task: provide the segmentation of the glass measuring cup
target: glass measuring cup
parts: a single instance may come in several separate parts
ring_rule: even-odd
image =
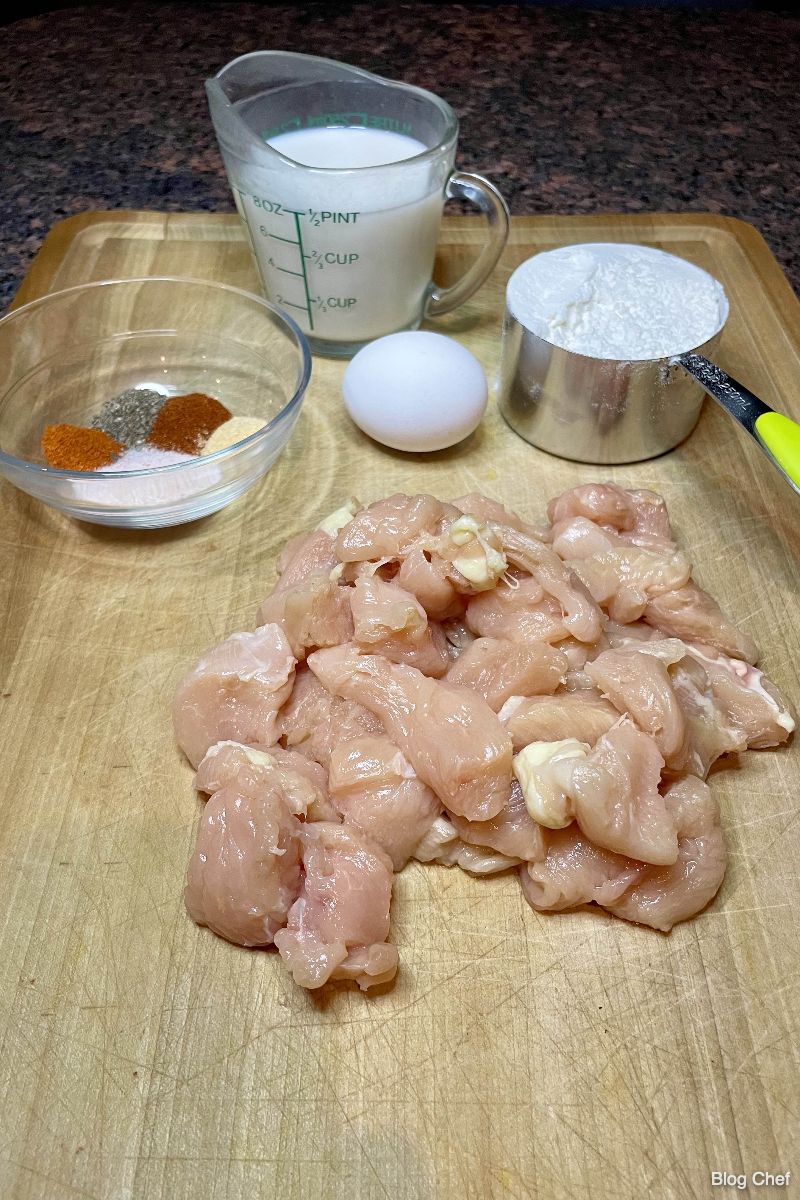
[[[267,296],[294,316],[316,352],[347,357],[373,338],[418,326],[424,317],[448,312],[465,301],[486,280],[502,252],[508,235],[508,209],[499,192],[481,176],[453,171],[459,122],[449,105],[431,93],[330,59],[266,50],[237,57],[206,83],[212,119],[238,211],[242,217]],[[444,200],[451,197],[470,201],[487,216],[487,238],[478,258],[455,285],[439,289],[431,279]],[[396,135],[422,145],[411,157],[373,166],[347,166],[347,133],[354,130]],[[311,167],[289,157],[269,142],[285,133],[308,130],[329,131],[342,165]]]

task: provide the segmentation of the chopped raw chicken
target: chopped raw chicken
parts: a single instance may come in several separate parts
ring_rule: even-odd
[[[292,695],[281,711],[279,718],[279,733],[281,742],[288,748],[308,757],[327,768],[334,748],[341,742],[347,742],[366,734],[384,733],[381,721],[366,708],[354,701],[336,697],[321,684],[314,673],[304,665],[298,668]]]
[[[449,506],[427,494],[409,495],[399,493],[375,503],[364,509],[339,531],[335,542],[337,556],[341,562],[376,560],[397,557],[422,534],[433,534]]]
[[[691,565],[685,556],[674,548],[666,552],[626,543],[621,535],[599,528],[582,516],[560,522],[552,530],[553,548],[573,569],[593,598],[609,615],[613,621],[627,623],[640,619],[650,598],[685,585],[690,579]]]
[[[370,736],[339,744],[333,751],[330,759],[329,786],[331,799],[347,824],[368,836],[391,858],[395,872],[403,868],[442,810],[441,803],[430,788],[419,779],[410,764],[386,736]]]
[[[480,522],[472,515],[462,515],[448,523],[438,541],[436,548],[439,556],[450,563],[455,573],[454,579],[460,592],[481,592],[490,590],[507,570],[508,564],[497,536],[490,527]]]
[[[548,742],[567,737],[592,745],[619,720],[619,713],[612,705],[595,694],[580,691],[549,696],[512,697],[504,704],[497,716],[511,736],[514,750],[518,751],[532,742]]]
[[[267,750],[230,741],[222,741],[210,748],[199,765],[194,786],[200,791],[212,794],[226,787],[234,787],[243,795],[256,797],[261,789],[277,782],[292,814],[308,820],[337,820],[338,813],[328,796],[328,775],[322,766],[298,753],[274,745]]]
[[[391,861],[369,838],[349,826],[322,822],[301,826],[299,835],[302,846],[303,879],[299,895],[290,909],[286,926],[274,935],[275,944],[296,982],[305,988],[316,989],[331,979],[354,978],[362,990],[393,979],[398,961],[396,948],[386,943],[393,878]]]
[[[406,664],[414,667],[431,677],[439,677],[445,674],[450,661],[445,637],[440,626],[434,622],[429,622],[425,610],[414,595],[395,583],[384,581],[376,576],[361,576],[352,588],[348,588],[353,622],[353,639],[359,647],[371,653],[379,654],[393,662]],[[350,639],[341,636],[339,643]]]
[[[333,536],[323,530],[318,530],[299,535],[289,540],[278,559],[277,568],[279,579],[272,594],[287,590],[317,574],[328,576],[338,563]]]
[[[471,493],[452,501],[453,505],[465,514],[472,515],[487,525],[498,525],[510,527],[528,536],[542,540],[543,531],[524,520],[515,513],[507,509],[499,502],[479,493]]]
[[[667,932],[677,923],[693,916],[704,908],[716,894],[722,882],[726,867],[726,852],[720,824],[719,807],[705,782],[688,775],[676,783],[664,794],[665,805],[676,826],[679,838],[677,859],[674,864],[660,868],[647,866],[628,890],[605,906],[617,916]]]
[[[306,656],[307,650],[337,645],[352,638],[353,626],[350,605],[350,589],[339,585],[326,574],[314,574],[288,588],[278,588],[262,602],[257,615],[258,624],[276,623],[283,629],[295,657],[300,660]]]
[[[597,845],[623,855],[659,865],[668,865],[675,862],[677,855],[677,836],[675,824],[658,791],[663,761],[654,740],[637,729],[629,717],[623,717],[610,731],[602,736],[585,760],[575,760],[566,789],[573,802],[577,821],[584,833]]]
[[[593,662],[586,664],[586,673],[621,714],[629,713],[641,730],[652,735],[668,767],[678,769],[685,764],[688,752],[686,719],[678,698],[673,688],[667,666],[662,660],[651,653],[643,653],[635,647],[605,650]]]
[[[299,894],[301,883],[301,824],[291,812],[278,783],[274,780],[255,791],[246,793],[234,786],[223,787],[211,796],[202,814],[195,850],[189,865],[185,899],[187,910],[192,919],[230,941],[245,946],[263,946],[272,943],[275,933],[285,925],[290,908]]]
[[[509,697],[553,693],[563,680],[568,668],[567,659],[560,651],[545,643],[521,644],[502,639],[478,638],[469,644],[447,669],[446,677],[449,682],[468,687],[484,698],[493,711],[499,711]]]
[[[718,711],[722,712],[730,726],[743,734],[748,747],[758,749],[774,747],[786,741],[796,726],[795,718],[787,701],[759,669],[742,660],[730,657],[709,647],[693,645],[686,648],[690,656],[703,666],[708,680],[708,688]]]
[[[751,663],[755,662],[759,655],[758,647],[748,636],[738,629],[728,620],[715,600],[692,581],[675,590],[668,591],[649,600],[643,614],[644,620],[669,636],[710,645],[722,652]]]
[[[307,662],[323,684],[333,693],[362,704],[382,720],[387,734],[412,764],[419,777],[433,789],[447,808],[472,820],[485,820],[497,815],[508,800],[511,786],[511,740],[486,702],[466,688],[428,678],[412,667],[391,663],[377,655],[360,655],[351,647],[316,651]]]
[[[412,545],[402,559],[396,578],[397,583],[416,597],[430,619],[441,621],[454,619],[462,615],[465,607],[465,599],[457,590],[451,578],[452,565],[426,546]]]
[[[678,855],[674,864],[660,867],[645,864],[595,846],[576,825],[545,833],[545,852],[541,860],[520,867],[522,890],[531,906],[540,911],[559,911],[594,902],[621,918],[667,932],[677,923],[698,914],[717,893],[725,873],[726,855],[719,820],[719,808],[706,784],[689,775],[671,786],[663,799],[678,831]]]
[[[452,821],[444,817],[439,817],[432,824],[427,833],[415,850],[413,858],[421,863],[434,863],[450,867],[458,865],[464,871],[479,877],[500,873],[518,865],[522,860],[482,846],[465,843],[459,835]]]
[[[636,519],[634,507],[629,494],[623,489],[612,483],[593,483],[576,487],[551,500],[547,507],[547,514],[552,525],[569,518],[583,517],[598,525],[621,531],[631,531],[635,527]]]
[[[498,526],[496,530],[503,550],[511,564],[529,573],[536,580],[547,595],[552,597],[560,604],[566,631],[579,641],[592,643],[597,641],[602,631],[603,623],[602,615],[591,597],[586,593],[559,556],[545,543],[511,528]]]
[[[524,895],[534,909],[553,912],[594,903],[625,919],[665,931],[701,910],[717,892],[726,868],[718,807],[703,779],[722,755],[778,745],[790,738],[796,720],[786,700],[752,663],[758,648],[692,580],[689,558],[675,545],[664,500],[652,492],[603,483],[576,487],[549,502],[547,525],[537,526],[476,492],[449,503],[426,494],[397,494],[364,507],[353,499],[286,545],[278,560],[278,583],[259,609],[259,629],[232,636],[198,661],[179,686],[173,716],[178,742],[197,769],[196,787],[209,794],[189,871],[185,902],[192,917],[230,940],[253,946],[275,944],[298,984],[313,989],[331,980],[353,980],[366,989],[394,978],[398,951],[387,941],[393,873],[411,858],[484,876],[518,867]]]
[[[281,627],[268,623],[252,633],[236,633],[199,659],[180,682],[173,704],[173,719],[176,739],[193,766],[197,767],[209,747],[219,741],[228,739],[267,747],[278,740],[277,714],[281,706],[290,696],[294,680],[296,660]]]
[[[486,848],[518,860],[534,860],[540,855],[542,847],[542,837],[540,828],[527,809],[525,797],[517,779],[513,779],[510,796],[504,808],[494,817],[485,821],[471,821],[452,812],[448,814],[453,826],[463,842],[469,845]]]
[[[465,618],[466,625],[475,635],[506,639],[528,645],[541,641],[558,642],[568,636],[561,605],[554,597],[545,594],[538,581],[530,576],[519,578],[512,576],[498,584],[493,590],[476,595],[468,603]]]
[[[568,491],[548,504],[548,515],[554,528],[560,524],[578,519],[590,522],[599,528],[614,533],[627,543],[669,555],[676,549],[664,499],[649,490],[625,490],[612,483],[583,485]]]
[[[541,860],[520,867],[520,879],[524,895],[531,907],[540,911],[562,911],[593,902],[605,907],[621,896],[643,873],[642,864],[594,845],[574,823],[563,829],[544,831],[545,852]]]

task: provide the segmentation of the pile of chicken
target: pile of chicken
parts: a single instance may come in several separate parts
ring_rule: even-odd
[[[241,946],[275,946],[298,984],[313,989],[333,979],[355,979],[363,989],[393,979],[399,956],[387,939],[393,875],[412,859],[458,866],[478,876],[517,868],[525,898],[536,911],[560,911],[593,902],[619,917],[665,931],[704,908],[721,884],[727,862],[717,803],[704,779],[719,756],[785,742],[795,725],[786,702],[755,666],[757,647],[692,580],[690,562],[674,543],[664,501],[654,493],[598,484],[574,488],[549,503],[547,526],[537,527],[476,493],[447,503],[428,495],[394,495],[363,508],[354,501],[284,547],[278,583],[259,609],[256,631],[236,633],[199,660],[181,682],[173,708],[177,740],[197,771],[196,787],[208,796],[188,874],[186,906],[194,920]]]

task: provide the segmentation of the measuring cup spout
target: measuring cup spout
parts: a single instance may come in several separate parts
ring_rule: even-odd
[[[227,64],[205,84],[212,120],[217,137],[223,149],[238,156],[255,152],[265,160],[278,157],[265,140],[264,134],[286,130],[292,127],[291,123],[281,125],[280,117],[275,118],[275,94],[284,88],[308,84],[379,78],[367,71],[325,58],[285,51],[257,51],[240,56]]]

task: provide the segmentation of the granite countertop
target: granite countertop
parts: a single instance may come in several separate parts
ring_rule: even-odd
[[[741,217],[757,226],[796,288],[800,290],[800,225],[798,221],[800,97],[797,81],[798,19],[766,12],[701,12],[649,9],[599,11],[513,6],[322,4],[136,4],[59,10],[0,28],[0,124],[4,147],[0,199],[3,257],[0,269],[0,307],[10,300],[50,225],[68,215],[92,209],[232,210],[233,206],[206,107],[202,81],[231,58],[254,49],[283,48],[343,59],[434,90],[454,105],[462,124],[458,165],[487,174],[502,190],[515,214],[668,211],[708,211]]]

